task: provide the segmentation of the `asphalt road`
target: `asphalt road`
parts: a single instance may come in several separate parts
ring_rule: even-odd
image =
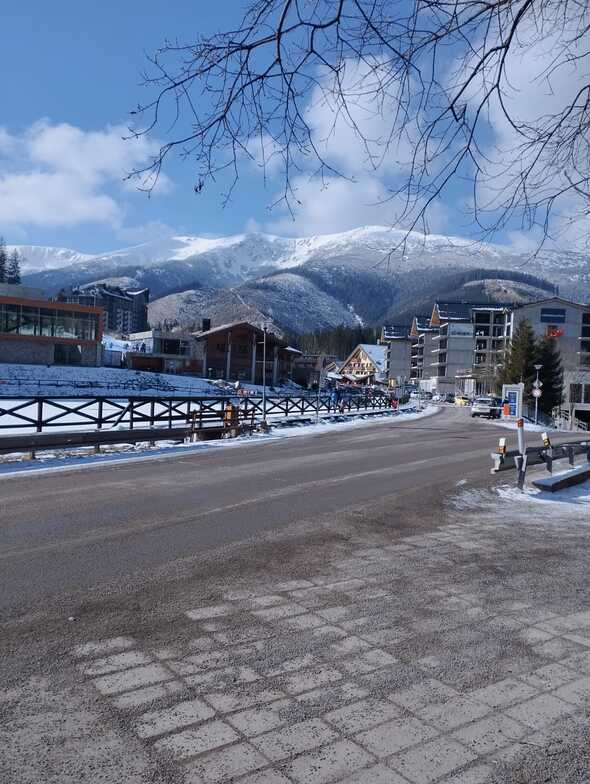
[[[108,466],[31,475],[1,480],[0,545],[1,609],[5,614],[28,609],[57,595],[83,592],[106,581],[124,579],[139,571],[144,573],[206,550],[296,522],[361,504],[367,506],[412,488],[424,488],[424,500],[464,477],[486,477],[490,466],[489,454],[501,434],[514,441],[512,432],[470,419],[466,411],[447,409],[437,415],[411,422],[393,421],[330,434],[305,436],[268,443]]]

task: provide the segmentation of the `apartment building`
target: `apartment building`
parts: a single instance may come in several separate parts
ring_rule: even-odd
[[[403,325],[384,325],[378,343],[387,347],[385,366],[386,375],[390,387],[404,386],[410,379],[411,354],[414,341],[407,326]]]
[[[557,297],[524,304],[513,309],[509,314],[508,327],[512,335],[524,319],[529,322],[537,338],[549,336],[555,339],[560,352],[564,374],[564,393],[563,406],[575,417],[585,422],[590,422],[590,304],[577,303]],[[539,375],[542,381],[542,368]]]

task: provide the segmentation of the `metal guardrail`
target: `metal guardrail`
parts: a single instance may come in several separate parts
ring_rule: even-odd
[[[387,395],[374,393],[369,395],[355,395],[335,401],[329,393],[311,396],[267,395],[265,399],[261,395],[233,396],[174,396],[84,397],[64,396],[0,397],[0,433],[27,431],[41,433],[48,430],[89,429],[103,430],[126,425],[129,429],[165,427],[171,429],[183,423],[187,426],[195,420],[197,429],[202,429],[220,422],[229,403],[238,409],[240,419],[252,420],[258,417],[277,419],[314,414],[388,409],[392,399]]]
[[[492,474],[508,470],[516,469],[518,473],[517,483],[519,488],[523,488],[526,475],[526,471],[529,466],[544,464],[548,472],[553,473],[553,462],[567,459],[571,468],[575,467],[575,458],[579,455],[586,455],[586,460],[590,465],[590,439],[575,441],[552,445],[548,437],[544,434],[544,445],[526,447],[524,454],[517,450],[505,450],[501,445],[498,452],[490,453],[494,464],[491,470]]]

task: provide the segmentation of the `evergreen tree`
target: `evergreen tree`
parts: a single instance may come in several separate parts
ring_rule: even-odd
[[[543,383],[542,391],[542,395],[539,401],[539,407],[545,413],[550,414],[553,409],[561,405],[563,398],[563,373],[561,362],[560,352],[555,338],[549,337],[545,337],[539,342],[538,351],[537,363],[543,366],[540,372],[540,378]]]
[[[6,282],[10,284],[21,284],[21,273],[20,268],[21,262],[21,258],[17,250],[14,248],[8,259],[8,264],[6,270]]]
[[[5,283],[7,271],[8,257],[6,249],[6,245],[3,237],[0,237],[0,283]]]
[[[511,384],[524,383],[524,397],[526,401],[532,400],[532,383],[537,375],[533,365],[537,363],[538,350],[533,329],[527,320],[522,320],[512,335],[512,340],[506,354],[504,364],[499,375],[499,387],[503,384]]]

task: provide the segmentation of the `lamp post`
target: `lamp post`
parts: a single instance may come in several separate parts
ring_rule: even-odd
[[[541,383],[539,379],[539,373],[543,366],[542,364],[535,364],[534,368],[536,372],[536,379],[533,385],[534,386],[535,406],[535,424],[538,425],[538,408],[539,402]]]
[[[266,343],[267,333],[268,327],[266,323],[263,326],[263,384],[262,399],[263,409],[263,424],[265,428],[267,423],[266,412]]]

